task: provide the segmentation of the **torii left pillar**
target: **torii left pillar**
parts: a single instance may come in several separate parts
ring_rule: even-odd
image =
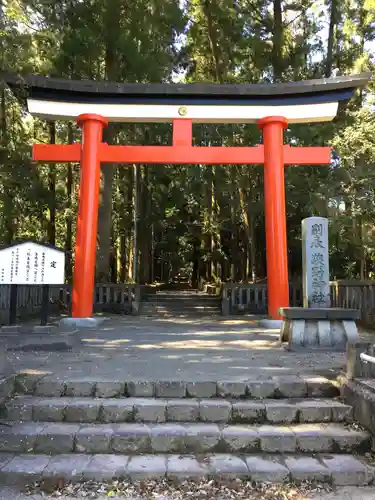
[[[80,166],[80,180],[75,254],[74,283],[72,297],[72,318],[88,318],[92,316],[93,310],[93,295],[95,287],[95,273],[96,251],[100,182],[100,146],[102,142],[103,128],[108,125],[108,121],[104,117],[93,114],[83,114],[78,117],[77,122],[82,129],[81,155]]]

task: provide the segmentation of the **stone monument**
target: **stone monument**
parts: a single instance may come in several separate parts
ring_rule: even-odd
[[[302,220],[303,282],[303,306],[306,308],[325,308],[330,307],[331,303],[330,299],[329,268],[328,233],[328,219],[321,217],[310,217]]]
[[[295,307],[281,308],[280,313],[283,319],[281,334],[281,342],[288,342],[287,350],[312,349],[326,349],[345,351],[348,342],[353,344],[359,340],[356,322],[359,316],[359,311],[339,308],[331,308],[329,274],[328,219],[321,217],[310,217],[302,220],[303,284],[303,308]]]

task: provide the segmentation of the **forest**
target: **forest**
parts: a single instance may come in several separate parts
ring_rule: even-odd
[[[66,78],[133,82],[273,83],[348,75],[374,69],[375,33],[375,0],[0,0],[0,54],[2,71]],[[96,274],[98,282],[141,283],[170,280],[180,273],[191,276],[194,262],[198,264],[199,278],[209,282],[256,282],[265,279],[265,239],[262,165],[245,166],[111,165],[102,165]],[[339,110],[338,117],[331,123],[289,126],[285,134],[285,143],[293,145],[330,145],[333,149],[331,166],[294,166],[285,168],[290,278],[300,280],[302,263],[301,244],[301,220],[314,214],[329,218],[331,279],[372,279],[375,275],[375,145],[374,79],[367,88],[358,91],[353,99]],[[79,166],[74,164],[36,164],[31,161],[31,148],[33,143],[69,143],[80,141],[80,129],[73,123],[44,121],[32,118],[3,82],[0,91],[0,245],[26,239],[49,243],[65,249],[67,281],[72,276],[79,176]],[[194,143],[198,145],[256,145],[262,141],[257,125],[194,125]],[[171,144],[171,124],[112,124],[105,130],[104,141],[112,144]]]

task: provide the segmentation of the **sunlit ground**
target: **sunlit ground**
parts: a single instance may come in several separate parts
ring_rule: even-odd
[[[11,353],[12,361],[17,371],[22,370],[32,374],[52,373],[62,377],[68,373],[72,376],[85,376],[104,379],[112,379],[171,380],[175,379],[190,380],[215,380],[246,379],[253,377],[271,377],[277,375],[292,375],[315,372],[338,372],[345,364],[345,353],[288,353],[279,344],[280,329],[267,330],[259,326],[259,318],[254,317],[221,319],[205,318],[196,319],[186,318],[166,318],[112,317],[104,322],[96,331],[86,330],[81,337],[82,345],[71,352],[54,352]]]

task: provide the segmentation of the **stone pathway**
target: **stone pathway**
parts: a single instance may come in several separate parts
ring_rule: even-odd
[[[111,317],[95,330],[82,330],[76,334],[82,341],[70,352],[8,351],[11,370],[18,373],[12,391],[17,396],[5,405],[0,430],[0,482],[10,485],[43,479],[54,480],[63,478],[69,481],[94,480],[105,481],[127,476],[133,481],[145,477],[165,477],[172,481],[187,477],[200,478],[240,475],[255,481],[325,480],[335,485],[373,485],[375,471],[364,460],[364,453],[370,449],[370,435],[351,425],[352,409],[336,400],[339,392],[334,380],[345,366],[345,353],[323,352],[288,352],[279,346],[279,330],[262,330],[256,318],[220,318],[168,319],[124,317]]]
[[[113,378],[121,374],[121,379],[166,380],[247,380],[261,373],[263,377],[286,374],[300,375],[313,373],[334,376],[345,366],[345,353],[320,352],[316,353],[289,353],[279,346],[279,330],[265,330],[259,327],[256,318],[225,318],[179,319],[136,318],[131,316],[110,318],[96,330],[81,331],[82,345],[71,352],[9,352],[10,368],[18,372],[23,370],[47,372],[57,374],[83,376],[94,376],[98,379]]]

